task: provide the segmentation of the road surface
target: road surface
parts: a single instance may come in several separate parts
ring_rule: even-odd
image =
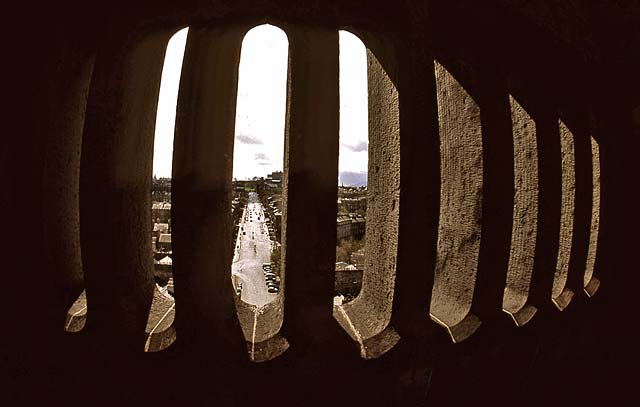
[[[232,266],[232,274],[236,276],[236,281],[242,283],[241,299],[245,302],[260,307],[274,300],[277,294],[273,293],[268,293],[261,264],[270,262],[271,248],[272,244],[264,218],[264,211],[256,192],[249,192],[248,202],[240,221]]]

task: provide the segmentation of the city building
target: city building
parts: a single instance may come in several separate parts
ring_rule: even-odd
[[[170,252],[172,251],[171,240],[171,234],[160,234],[159,238],[156,244],[157,250],[160,252]]]
[[[157,223],[169,223],[171,216],[171,203],[167,202],[154,202],[152,205],[152,220]]]
[[[367,209],[367,200],[366,196],[360,196],[355,198],[343,197],[338,197],[338,209],[339,213],[356,213],[365,214]]]
[[[338,215],[336,223],[337,231],[337,241],[349,239],[359,240],[364,237],[366,229],[366,221],[363,216],[355,214],[345,214],[341,215]]]
[[[165,234],[170,233],[169,223],[154,223],[152,234],[154,237],[159,238],[161,234]]]

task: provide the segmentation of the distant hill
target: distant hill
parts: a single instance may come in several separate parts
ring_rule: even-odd
[[[367,186],[367,172],[353,172],[345,171],[343,172],[339,172],[339,185],[360,187],[361,186]]]

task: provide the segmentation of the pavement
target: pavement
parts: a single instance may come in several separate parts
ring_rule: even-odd
[[[272,244],[264,218],[264,209],[259,200],[257,193],[250,191],[247,205],[244,210],[240,222],[232,266],[232,274],[236,276],[236,282],[242,282],[241,300],[249,304],[260,307],[274,300],[278,294],[268,292],[261,264],[270,262]]]

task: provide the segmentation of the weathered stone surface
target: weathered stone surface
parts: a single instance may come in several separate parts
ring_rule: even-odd
[[[584,288],[586,293],[590,296],[594,295],[599,286],[599,280],[594,277],[594,269],[596,261],[599,232],[600,216],[600,154],[598,142],[592,136],[590,139],[591,143],[592,161],[592,207],[589,244],[584,277]]]
[[[145,348],[145,352],[157,352],[165,349],[175,342],[176,336],[176,331],[174,326],[175,312],[175,300],[169,294],[161,292],[158,286],[156,285],[147,323],[145,330],[146,334]]]
[[[396,267],[398,234],[398,217],[400,202],[400,135],[398,91],[385,69],[371,50],[367,50],[368,105],[369,117],[369,149],[367,199],[367,215],[365,256],[366,266],[360,295],[351,302],[334,307],[334,316],[347,332],[361,346],[361,355],[366,358],[376,357],[385,352],[397,342],[398,336],[390,327],[384,338],[395,338],[383,341],[384,345],[369,346],[368,352],[364,345],[365,341],[383,332],[387,327],[391,318]],[[388,44],[376,42],[373,48],[386,53],[393,53]]]
[[[562,201],[560,223],[559,247],[558,249],[554,279],[551,296],[552,300],[559,310],[564,310],[570,303],[573,293],[566,287],[572,243],[575,201],[575,168],[574,145],[573,134],[561,120],[559,122],[562,169],[562,188],[561,197]]]
[[[435,63],[438,104],[438,116],[440,129],[441,183],[440,218],[436,266],[430,313],[431,317],[449,330],[465,320],[470,312],[472,303],[480,243],[482,215],[482,184],[483,166],[480,112],[479,107],[464,89],[443,66]],[[474,330],[480,324],[476,318]]]
[[[512,316],[518,327],[527,322],[535,313],[535,307],[529,306],[527,311],[517,316],[527,305],[528,295],[534,263],[536,243],[538,208],[538,162],[536,132],[535,124],[529,115],[514,98],[510,95],[514,149],[514,182],[515,186],[511,246],[506,284],[503,299],[503,310]]]
[[[235,298],[236,310],[247,346],[247,350],[250,360],[257,362],[269,360],[278,356],[288,349],[289,345],[286,339],[279,334],[282,326],[284,311],[284,298],[283,294],[279,294],[273,301],[261,307],[249,304],[243,301],[236,296]],[[284,293],[281,287],[280,293]]]

